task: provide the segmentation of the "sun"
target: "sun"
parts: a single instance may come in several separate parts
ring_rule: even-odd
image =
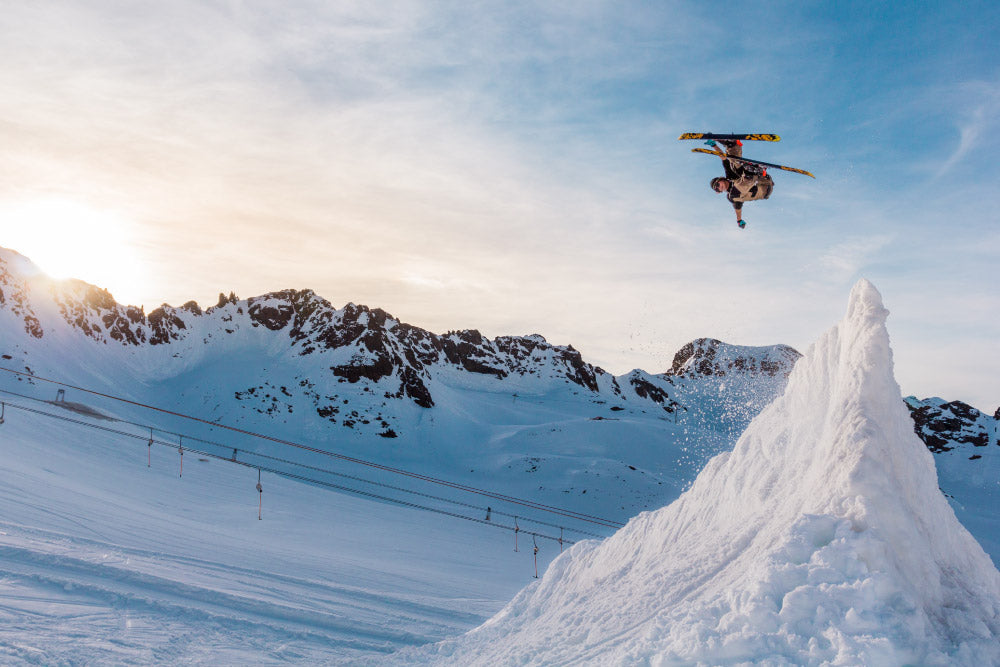
[[[31,260],[42,272],[55,279],[75,278],[109,290],[119,303],[140,305],[146,284],[146,273],[135,247],[135,225],[118,213],[67,199],[45,198],[0,206],[0,244],[18,252]]]

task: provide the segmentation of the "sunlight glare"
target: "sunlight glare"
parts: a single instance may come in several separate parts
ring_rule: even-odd
[[[117,213],[64,199],[39,199],[0,208],[0,226],[3,230],[0,245],[14,250],[28,258],[45,274],[55,279],[75,278],[109,290],[119,303],[139,305],[145,288],[146,274],[133,245],[134,225]]]

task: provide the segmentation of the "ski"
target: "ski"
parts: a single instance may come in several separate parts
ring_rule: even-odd
[[[698,139],[713,140],[742,140],[765,141],[775,142],[780,141],[780,137],[775,134],[754,133],[740,134],[693,133],[685,133],[679,136],[678,140],[694,140]]]
[[[815,178],[813,174],[805,170],[767,162],[747,158],[731,156],[719,151],[701,148],[694,148],[691,152],[695,152],[713,155],[725,159],[764,166],[802,174]]]

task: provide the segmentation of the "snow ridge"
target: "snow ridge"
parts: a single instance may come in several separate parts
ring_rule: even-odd
[[[641,514],[603,544],[581,543],[552,564],[542,581],[525,589],[505,610],[466,637],[409,655],[416,662],[467,664],[638,663],[667,664],[759,662],[770,664],[997,664],[1000,658],[1000,572],[957,519],[938,487],[932,455],[916,436],[893,374],[885,308],[875,287],[863,279],[853,288],[844,320],[819,339],[793,369],[785,393],[754,420],[731,452],[713,458],[686,493],[662,510]]]

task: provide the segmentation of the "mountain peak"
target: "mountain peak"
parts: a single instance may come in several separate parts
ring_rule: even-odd
[[[702,376],[726,377],[734,372],[743,373],[758,373],[774,376],[780,373],[787,376],[795,362],[801,355],[791,347],[784,345],[758,347],[733,345],[711,338],[698,338],[686,344],[675,354],[671,368],[666,374],[685,377]]]

